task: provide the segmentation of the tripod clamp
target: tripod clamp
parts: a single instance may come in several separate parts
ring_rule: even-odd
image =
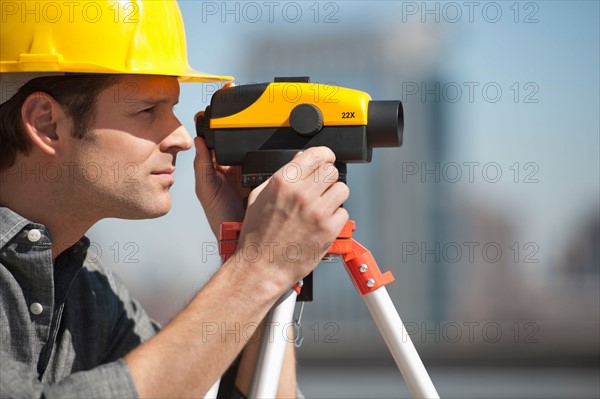
[[[327,255],[337,255],[341,256],[356,288],[363,296],[372,292],[394,281],[394,277],[390,271],[383,273],[381,272],[370,251],[351,237],[356,228],[356,224],[353,220],[349,220],[344,226],[336,239],[327,251]],[[236,251],[242,226],[242,222],[223,222],[220,229],[219,250],[224,262],[228,260]],[[299,283],[294,285],[293,289],[299,294],[301,290],[301,284]]]

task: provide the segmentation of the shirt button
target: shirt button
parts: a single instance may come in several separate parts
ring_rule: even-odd
[[[31,242],[36,242],[40,240],[41,236],[42,236],[40,231],[37,229],[32,229],[28,232],[27,237]]]
[[[43,307],[40,303],[36,302],[35,302],[30,305],[30,310],[32,314],[36,315],[40,315],[43,311]]]

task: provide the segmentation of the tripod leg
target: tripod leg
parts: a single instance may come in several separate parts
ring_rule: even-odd
[[[440,398],[414,346],[408,335],[400,317],[384,286],[380,288],[370,293],[363,296],[369,310],[393,357],[411,392],[415,398]]]
[[[252,398],[275,398],[277,393],[285,352],[288,341],[287,331],[291,325],[297,295],[297,291],[291,289],[279,299],[269,314],[269,320],[262,338],[260,351],[249,397]]]

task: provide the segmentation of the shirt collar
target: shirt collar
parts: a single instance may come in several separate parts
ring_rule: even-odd
[[[47,243],[51,244],[50,234],[44,225],[32,222],[6,207],[0,206],[0,248],[2,248],[19,234],[24,228],[28,227],[37,229],[42,232],[42,239],[38,244],[42,244],[44,240],[48,239]],[[88,238],[84,236],[76,243],[71,247],[78,252],[84,252],[88,249],[90,242]]]
[[[24,218],[10,209],[5,207],[0,207],[0,248],[4,247],[7,243],[13,239],[24,227],[31,223],[30,221]]]

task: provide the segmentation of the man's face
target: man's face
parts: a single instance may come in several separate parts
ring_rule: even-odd
[[[96,106],[96,114],[88,133],[91,139],[80,139],[70,138],[66,158],[72,160],[77,182],[69,185],[71,192],[58,194],[75,196],[96,218],[115,217],[133,219],[156,217],[166,214],[171,206],[169,189],[174,182],[175,159],[178,151],[190,149],[192,142],[190,135],[175,116],[172,110],[179,98],[179,83],[175,77],[126,75],[118,83],[100,92]]]

